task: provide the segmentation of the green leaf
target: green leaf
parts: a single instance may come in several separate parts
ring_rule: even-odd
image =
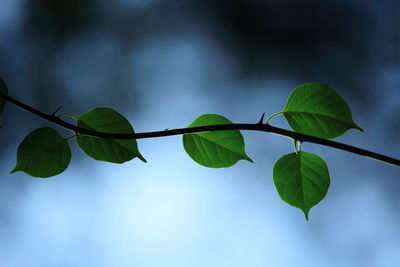
[[[238,161],[242,159],[247,160],[253,163],[253,162],[246,154],[244,140],[239,130],[228,130],[224,131],[202,132],[199,133],[189,134],[183,135],[183,145],[185,150],[194,161],[201,165],[214,168],[229,167],[233,165]],[[222,116],[214,114],[206,114],[197,118],[193,123],[188,126],[188,128],[193,127],[223,124],[232,124],[232,122]]]
[[[330,182],[329,174],[327,166],[323,159],[317,155],[299,150],[298,154],[294,153],[284,155],[276,162],[273,168],[273,180],[276,188],[282,200],[295,207],[301,209],[304,213],[307,221],[309,210],[324,198],[328,190]]]
[[[0,78],[0,92],[3,94],[8,95],[8,89],[4,81]],[[0,98],[0,117],[3,113],[3,112],[6,102],[7,101],[2,98]]]
[[[33,131],[27,135],[18,148],[17,155],[17,163],[15,168],[9,173],[13,173],[19,171],[23,171],[32,176],[46,178],[62,173],[69,165],[71,158],[71,151],[68,143],[55,129],[48,127],[44,127]]]
[[[295,88],[290,95],[288,99],[285,108],[280,112],[284,115],[290,126],[294,131],[323,138],[330,139],[340,136],[348,130],[354,128],[364,132],[360,127],[356,125],[352,118],[351,110],[346,102],[341,96],[328,86],[318,83],[307,83]]]
[[[76,140],[80,148],[89,156],[97,160],[115,163],[123,163],[137,157],[144,162],[147,162],[139,152],[136,140],[110,139],[101,138],[82,135],[78,135]],[[95,108],[77,117],[78,121],[77,122],[78,127],[92,130],[100,132],[126,134],[134,133],[132,126],[126,118],[111,108],[99,107],[100,108]]]

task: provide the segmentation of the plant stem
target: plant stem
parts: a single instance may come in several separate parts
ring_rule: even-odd
[[[47,114],[40,111],[13,98],[0,92],[0,97],[13,104],[42,118],[59,126],[63,127],[72,131],[76,134],[86,135],[103,138],[114,139],[137,139],[152,138],[188,134],[202,132],[218,131],[223,130],[249,130],[267,132],[284,136],[303,142],[309,142],[331,147],[364,156],[400,167],[400,160],[387,156],[360,148],[342,143],[308,135],[295,132],[272,126],[268,124],[256,123],[252,124],[246,123],[212,125],[197,127],[175,129],[159,131],[125,134],[121,134],[101,132],[94,131],[82,128],[64,121],[60,118],[56,116]]]

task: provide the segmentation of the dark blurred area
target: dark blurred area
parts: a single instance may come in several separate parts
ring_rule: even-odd
[[[398,25],[389,20],[390,25],[379,25],[373,15],[374,9],[368,4],[361,4],[355,1],[348,1],[344,4],[331,1],[253,1],[152,1],[129,4],[119,1],[66,1],[34,0],[21,4],[22,14],[20,26],[3,34],[1,42],[3,48],[1,69],[4,78],[11,86],[17,79],[21,85],[16,88],[27,88],[28,82],[30,90],[36,92],[35,102],[46,98],[46,105],[51,100],[53,91],[66,94],[65,85],[54,76],[53,65],[58,52],[70,41],[82,35],[92,32],[113,38],[119,50],[117,57],[124,57],[124,53],[134,49],[136,45],[153,36],[183,34],[193,32],[207,35],[218,42],[238,62],[240,69],[238,79],[256,79],[262,77],[278,77],[284,79],[290,78],[303,82],[317,80],[335,85],[343,90],[353,91],[367,104],[368,77],[373,73],[376,64],[397,64],[399,59],[398,44]],[[102,91],[107,94],[117,94],[122,90],[135,90],[124,85],[122,80],[119,87]],[[391,2],[385,8],[389,10],[397,8],[397,2]],[[108,83],[122,79],[116,72]],[[26,79],[20,79],[21,72]]]
[[[163,0],[141,1],[92,1],[64,0],[58,1],[34,0],[30,1],[18,1],[18,17],[10,18],[8,24],[17,26],[4,28],[0,42],[2,49],[0,56],[0,72],[13,92],[28,97],[32,104],[42,108],[55,108],[62,104],[73,110],[81,111],[81,103],[87,104],[87,98],[95,105],[101,104],[100,95],[107,95],[107,99],[120,106],[141,111],[141,99],[135,81],[141,77],[128,77],[127,69],[129,65],[127,58],[132,51],[147,41],[156,42],[160,37],[193,35],[205,36],[217,43],[221,50],[232,58],[236,67],[235,79],[245,83],[251,81],[270,78],[295,81],[299,84],[304,82],[315,81],[326,83],[358,101],[355,105],[362,111],[369,108],[377,97],[387,98],[385,86],[373,79],[383,70],[391,70],[399,65],[400,20],[394,11],[400,9],[397,1],[369,2],[349,1],[345,3],[333,1],[300,1],[294,0],[274,1],[244,0],[222,1],[167,1]],[[400,128],[398,120],[394,119],[391,123],[394,129]],[[77,97],[76,90],[89,93]],[[398,107],[393,117],[397,118],[400,112]],[[213,89],[204,87],[205,92]],[[139,96],[133,98],[127,95]]]
[[[250,85],[276,79],[296,86],[306,82],[319,82],[327,84],[351,101],[352,110],[371,133],[365,140],[349,135],[354,145],[368,144],[372,148],[399,158],[400,101],[400,2],[395,0],[379,1],[342,1],[292,0],[272,1],[250,0],[179,0],[175,1],[159,0],[85,0],[5,0],[0,4],[0,75],[8,85],[10,95],[49,114],[61,105],[66,113],[80,114],[96,106],[108,106],[116,108],[122,113],[129,113],[134,120],[144,117],[151,108],[149,99],[154,99],[154,105],[160,105],[157,94],[171,96],[163,100],[167,107],[179,104],[182,99],[176,97],[180,90],[168,92],[168,84],[179,84],[168,71],[174,67],[169,59],[183,55],[187,49],[199,43],[200,58],[206,67],[221,57],[227,61],[199,78],[199,94],[213,96],[217,99],[227,99],[260,92]],[[0,133],[0,158],[9,165],[10,153],[29,131],[44,124],[41,120],[7,103]],[[7,197],[0,196],[0,225],[12,225],[11,201],[8,196],[25,194],[22,188],[31,186],[29,181],[21,179],[12,180],[6,171],[0,177],[0,192],[8,191]],[[397,177],[382,181],[389,191],[387,197],[394,203],[400,203],[398,196],[399,182],[394,181]],[[172,46],[171,51],[160,49],[156,54],[152,49],[164,44]],[[190,40],[189,45],[173,48],[177,40]],[[147,84],[151,87],[153,80],[161,81],[157,89],[146,89]],[[398,170],[393,168],[388,171],[389,176],[399,176]],[[262,92],[274,94],[274,88],[263,87]],[[185,76],[185,65],[183,67],[173,74]],[[279,88],[286,96],[293,88]],[[153,70],[166,71],[164,79]],[[234,109],[236,104],[223,103],[228,108]],[[159,131],[156,123],[151,128]],[[141,54],[153,60],[142,59]],[[170,125],[177,128],[185,125]]]
[[[355,90],[359,89],[353,77],[365,70],[370,54],[368,45],[365,41],[372,34],[371,19],[364,9],[350,4],[346,6],[336,4],[329,1],[232,1],[210,1],[205,11],[216,25],[209,27],[215,30],[215,37],[225,44],[238,58],[241,63],[243,78],[249,78],[270,75],[275,75],[283,78],[292,76],[299,80],[327,79],[329,78],[339,80],[345,83],[350,83]],[[346,64],[345,71],[342,65]]]

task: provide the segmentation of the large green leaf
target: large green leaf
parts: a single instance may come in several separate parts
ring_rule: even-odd
[[[19,171],[23,171],[32,176],[45,178],[59,174],[67,168],[71,159],[71,151],[68,143],[55,129],[48,127],[44,127],[33,131],[27,135],[18,148],[17,157],[17,163],[15,168],[10,172],[13,173]]]
[[[317,155],[299,150],[298,154],[294,153],[284,155],[276,162],[273,168],[273,180],[276,188],[282,200],[295,207],[301,209],[304,213],[307,221],[309,210],[324,198],[328,190],[330,182],[329,174],[327,166],[323,159]]]
[[[132,139],[127,140],[121,139],[107,139],[82,135],[78,135],[76,140],[80,148],[89,156],[97,160],[115,163],[123,163],[137,157],[146,163],[146,161],[139,152],[136,140]],[[77,124],[80,127],[101,132],[125,134],[134,133],[132,126],[126,118],[111,108],[99,107],[100,108],[95,108],[79,116]]]
[[[341,135],[349,129],[354,128],[363,131],[360,127],[356,125],[352,118],[351,110],[344,99],[341,96],[328,86],[318,83],[307,83],[295,88],[290,95],[287,101],[285,108],[281,111],[284,115],[290,126],[294,131],[319,137],[329,139],[331,139]]]
[[[3,94],[8,95],[8,89],[4,81],[0,78],[0,92]],[[0,116],[2,115],[6,102],[7,101],[2,98],[0,98]]]
[[[223,131],[203,132],[191,134],[187,134],[183,136],[183,145],[185,150],[194,161],[201,165],[214,168],[229,167],[233,165],[238,161],[242,159],[253,162],[246,154],[244,140],[239,130],[227,130]],[[206,114],[199,117],[191,124],[187,127],[193,127],[222,124],[232,124],[232,122],[222,116],[214,114]]]

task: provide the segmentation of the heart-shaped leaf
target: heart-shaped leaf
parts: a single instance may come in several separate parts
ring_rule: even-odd
[[[290,126],[294,131],[323,138],[330,139],[340,136],[349,129],[354,128],[363,131],[361,128],[354,123],[350,109],[346,102],[341,96],[328,86],[318,83],[307,83],[295,88],[290,95],[288,99],[285,108],[280,112],[284,115]]]
[[[71,151],[68,143],[55,129],[48,127],[43,127],[29,133],[25,138],[18,148],[17,155],[17,163],[15,168],[10,172],[13,173],[19,171],[23,171],[32,176],[46,178],[62,173],[69,165],[71,158]]]
[[[8,89],[4,81],[0,78],[0,92],[3,94],[8,95]],[[7,101],[2,98],[0,98],[0,117],[3,113],[3,112],[6,102]]]
[[[115,163],[123,163],[137,157],[144,162],[147,162],[139,152],[136,140],[132,139],[127,140],[123,139],[108,139],[81,135],[76,137],[76,140],[79,146],[87,155],[97,160]],[[80,127],[100,132],[125,134],[134,133],[132,126],[126,118],[111,108],[99,107],[100,108],[95,108],[77,117],[78,120],[77,125]]]
[[[330,182],[329,174],[327,166],[323,159],[317,155],[299,150],[298,154],[294,153],[284,155],[276,162],[273,168],[273,180],[276,188],[282,200],[295,207],[301,209],[304,213],[307,221],[309,210],[324,198],[328,190]]]
[[[228,130],[224,131],[203,132],[191,134],[185,134],[183,137],[183,145],[185,150],[194,161],[201,165],[214,168],[229,167],[233,165],[238,161],[242,159],[247,160],[253,163],[253,161],[246,155],[244,140],[239,130]],[[187,127],[193,127],[223,124],[232,124],[232,122],[222,116],[215,114],[206,114],[199,117],[191,124]]]

